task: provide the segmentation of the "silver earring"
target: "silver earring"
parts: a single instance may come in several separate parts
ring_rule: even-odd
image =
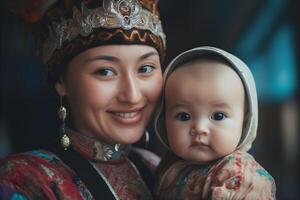
[[[64,150],[67,150],[70,145],[71,144],[70,139],[67,134],[66,131],[66,129],[65,120],[67,116],[67,110],[62,104],[62,96],[60,96],[60,106],[58,110],[58,114],[59,118],[62,122],[60,130],[60,134],[61,138],[60,139],[60,143]]]
[[[114,150],[118,152],[120,148],[120,145],[122,144],[115,144],[114,146]]]
[[[148,131],[146,129],[144,132],[145,148],[148,148],[149,140],[150,142],[150,135]]]

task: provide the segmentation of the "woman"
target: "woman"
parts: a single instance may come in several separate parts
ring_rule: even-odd
[[[151,185],[151,171],[153,164],[152,159],[143,159],[141,155],[149,155],[154,158],[151,153],[140,149],[133,152],[143,152],[143,154],[133,154],[131,145],[141,139],[151,116],[161,91],[162,85],[161,61],[164,57],[165,45],[165,38],[156,8],[156,2],[143,0],[105,0],[101,1],[87,0],[77,1],[63,0],[58,1],[34,1],[30,6],[35,11],[30,13],[28,8],[21,7],[21,14],[35,24],[41,46],[39,50],[42,59],[46,67],[46,77],[54,86],[60,98],[60,105],[57,113],[62,123],[60,133],[59,145],[50,145],[42,150],[31,151],[10,156],[0,162],[0,199],[148,199],[152,199],[151,194],[146,184]],[[144,181],[140,175],[145,175]],[[150,168],[145,167],[148,162]]]

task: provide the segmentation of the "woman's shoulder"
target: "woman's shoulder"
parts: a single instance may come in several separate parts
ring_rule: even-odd
[[[48,151],[44,150],[31,150],[33,151],[29,151],[10,155],[5,158],[0,160],[0,175],[3,176],[4,174],[11,173],[20,173],[30,171],[44,171],[46,167],[62,167],[63,164],[61,160],[54,154]]]
[[[11,155],[5,158],[0,161],[0,198],[9,199],[14,195],[20,195],[25,199],[25,197],[31,198],[52,199],[56,199],[55,196],[67,196],[71,195],[75,199],[82,199],[81,195],[76,190],[82,183],[73,171],[69,168],[54,154],[45,150],[32,150],[34,151],[29,151]]]

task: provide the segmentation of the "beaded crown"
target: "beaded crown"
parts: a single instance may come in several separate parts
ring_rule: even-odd
[[[87,49],[103,45],[118,44],[139,44],[148,45],[154,47],[158,52],[162,61],[165,55],[166,41],[157,9],[158,0],[6,0],[14,12],[30,23],[29,24],[33,31],[37,44],[37,51],[45,67],[45,71],[46,79],[56,82],[64,71],[65,67],[72,58]]]
[[[73,6],[73,17],[68,19],[62,18],[60,22],[52,22],[49,26],[49,36],[43,44],[42,55],[43,62],[45,63],[49,60],[56,49],[61,49],[64,42],[69,41],[79,36],[79,35],[85,37],[92,33],[93,29],[102,28],[110,29],[119,28],[126,30],[134,28],[141,30],[147,30],[156,36],[162,39],[164,47],[166,42],[165,37],[159,17],[145,8],[143,8],[141,3],[137,0],[103,0],[102,6],[94,9],[88,9],[82,1],[81,6],[81,10]]]

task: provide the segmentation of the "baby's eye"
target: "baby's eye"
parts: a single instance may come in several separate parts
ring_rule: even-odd
[[[97,74],[101,76],[111,76],[115,75],[114,71],[112,69],[106,68],[102,68],[104,69],[100,69],[95,72]]]
[[[211,119],[213,120],[220,121],[225,119],[226,117],[226,115],[224,113],[220,112],[216,112],[212,114]]]
[[[183,112],[176,114],[176,119],[179,121],[187,121],[191,119],[191,115],[187,113]]]
[[[154,67],[150,65],[143,65],[145,66],[141,66],[138,71],[140,73],[151,73],[154,69]]]

